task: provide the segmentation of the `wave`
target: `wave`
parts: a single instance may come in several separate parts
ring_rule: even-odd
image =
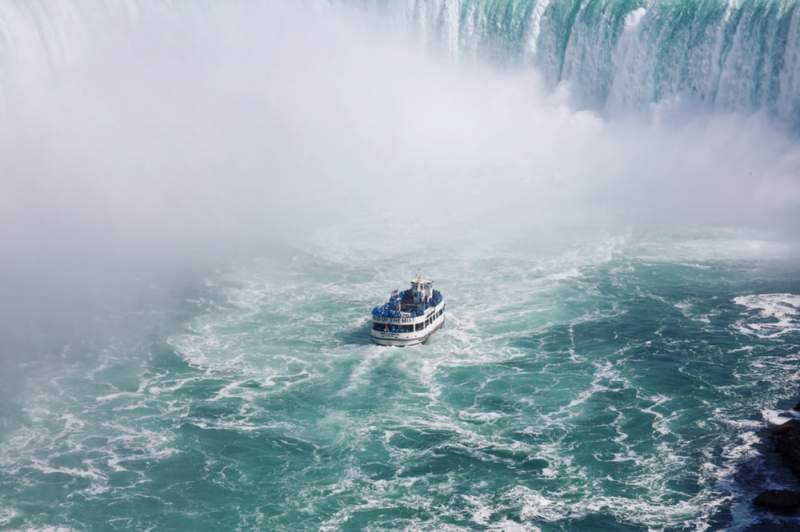
[[[747,317],[736,322],[736,327],[741,333],[762,338],[773,338],[795,332],[800,332],[800,295],[784,293],[776,294],[759,294],[734,297],[733,302],[747,309]]]

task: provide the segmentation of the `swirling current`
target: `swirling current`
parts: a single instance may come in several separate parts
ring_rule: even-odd
[[[430,248],[418,267],[432,273],[448,301],[447,326],[426,345],[406,349],[377,347],[368,342],[369,308],[408,276],[403,253],[348,247],[329,234],[275,258],[257,260],[211,277],[185,294],[177,310],[158,309],[135,319],[151,336],[116,337],[96,348],[86,346],[59,372],[32,362],[18,415],[0,444],[0,524],[3,528],[359,530],[400,529],[607,530],[743,528],[769,518],[754,511],[749,498],[764,485],[792,485],[793,480],[758,452],[765,420],[776,420],[796,393],[800,347],[800,278],[779,244],[724,235],[640,239],[630,236],[542,251],[500,247],[489,255]]]
[[[764,427],[791,417],[800,381],[800,278],[796,248],[798,144],[789,130],[800,125],[800,9],[795,1],[507,0],[314,1],[295,3],[179,1],[9,0],[0,2],[0,501],[0,530],[765,530],[800,526],[797,517],[772,515],[754,508],[752,499],[762,489],[799,486],[770,450]],[[369,342],[370,310],[417,273],[431,277],[447,302],[446,325],[425,345],[400,349],[375,346]],[[676,101],[698,106],[700,119],[687,129],[663,127],[658,106]],[[428,48],[391,41],[400,26],[447,56],[416,62]],[[330,23],[339,7],[369,16]],[[503,77],[505,70],[537,72],[534,80]],[[365,20],[378,28],[350,40]],[[295,18],[314,12],[314,24]]]

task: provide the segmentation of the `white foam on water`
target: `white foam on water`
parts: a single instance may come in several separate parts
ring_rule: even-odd
[[[649,262],[682,264],[686,263],[706,265],[730,262],[754,260],[758,261],[781,260],[792,256],[792,249],[790,245],[784,242],[754,238],[747,235],[735,234],[720,234],[712,236],[699,236],[682,240],[677,239],[653,240],[638,243],[630,252],[629,257]]]
[[[15,519],[19,514],[15,509],[11,508],[0,508],[0,527],[4,527],[10,525],[11,521]]]
[[[774,425],[779,425],[784,423],[795,417],[789,412],[777,410],[773,409],[766,408],[761,410],[762,416],[767,423]]]
[[[501,419],[508,417],[508,414],[497,412],[473,411],[462,410],[458,412],[458,417],[463,420],[491,424]]]
[[[711,324],[710,316],[707,314],[697,314],[693,312],[696,301],[693,299],[688,299],[677,302],[673,306],[681,312],[685,318],[707,324]]]
[[[471,520],[477,524],[483,526],[487,525],[493,513],[493,509],[488,502],[489,497],[485,494],[477,496],[473,495],[463,495],[462,493],[461,498],[471,506],[474,508],[471,511]]]
[[[747,317],[736,323],[736,328],[743,334],[754,336],[765,339],[776,338],[794,332],[800,332],[800,295],[785,293],[777,293],[773,294],[758,294],[734,297],[733,302],[747,309]]]
[[[507,532],[541,532],[540,528],[532,524],[514,522],[508,519],[503,519],[497,523],[493,523],[488,526],[488,530],[495,530]]]
[[[34,485],[53,475],[70,479],[80,479],[88,482],[72,488],[72,493],[81,495],[87,499],[102,497],[109,492],[125,486],[114,487],[109,484],[110,474],[126,470],[124,463],[130,460],[159,460],[173,453],[167,445],[173,438],[172,433],[141,430],[105,420],[121,417],[98,414],[97,409],[106,412],[113,410],[113,400],[83,403],[83,410],[68,410],[74,407],[74,399],[68,389],[59,388],[54,395],[51,380],[41,393],[30,396],[27,408],[37,423],[33,425],[25,425],[13,431],[0,446],[0,468],[5,474],[14,475],[19,483]],[[127,483],[128,487],[142,482],[143,473],[135,472]],[[67,457],[71,465],[63,465],[62,457]],[[138,395],[132,393],[127,399],[138,400]]]
[[[622,522],[636,523],[641,526],[661,528],[666,524],[696,530],[705,530],[709,528],[708,521],[713,512],[725,502],[709,500],[709,494],[702,493],[688,500],[673,502],[650,499],[643,493],[637,499],[601,495],[603,491],[594,491],[591,486],[584,487],[592,492],[579,502],[569,502],[563,497],[566,493],[549,493],[550,497],[528,487],[519,485],[505,492],[502,497],[503,502],[495,511],[517,510],[524,521],[541,521],[556,523],[564,520],[580,519],[595,513],[609,513]]]
[[[670,339],[654,335],[649,342],[630,342],[612,353],[599,354],[582,347],[587,324],[622,316],[626,308],[610,305],[592,262],[618,257],[618,248],[608,247],[547,262],[510,256],[489,265],[450,257],[439,279],[448,284],[448,323],[425,347],[401,349],[383,348],[340,333],[362,329],[369,321],[369,311],[386,290],[386,278],[406,278],[395,266],[378,267],[362,282],[333,282],[326,274],[304,275],[301,263],[289,284],[256,267],[217,280],[224,298],[199,303],[201,312],[168,340],[190,369],[141,373],[136,392],[105,386],[81,411],[42,400],[28,407],[37,425],[57,421],[58,431],[16,430],[0,448],[0,467],[30,464],[23,448],[55,449],[56,440],[80,450],[86,438],[101,434],[109,440],[87,463],[66,468],[41,460],[37,468],[90,480],[85,497],[102,498],[147,483],[147,472],[139,473],[122,489],[107,482],[110,473],[135,470],[133,461],[163,460],[181,451],[175,443],[175,424],[190,424],[201,429],[286,434],[306,442],[314,459],[304,472],[289,471],[279,482],[301,488],[286,512],[313,512],[330,507],[321,529],[339,529],[360,512],[401,507],[429,512],[427,517],[403,519],[381,526],[426,529],[460,529],[446,522],[453,519],[496,530],[537,530],[542,522],[560,523],[598,513],[637,527],[705,529],[713,516],[738,493],[732,478],[739,465],[755,458],[759,420],[737,418],[736,383],[729,385],[729,403],[714,411],[710,403],[702,407],[713,414],[696,425],[732,441],[716,454],[703,450],[698,494],[676,494],[670,482],[681,477],[696,449],[681,430],[686,413],[669,396],[643,390],[628,356],[645,346],[669,345]],[[625,397],[602,427],[604,451],[593,452],[594,459],[615,470],[632,494],[613,497],[604,494],[604,478],[576,456],[575,430],[583,430],[594,399],[618,393]],[[497,489],[490,483],[463,478],[458,470],[430,473],[423,468],[427,460],[451,454],[477,465],[518,473],[521,461],[535,460],[529,484]],[[263,406],[266,400],[331,381],[331,401],[309,420],[284,420]],[[783,374],[798,362],[791,357],[747,357],[753,346],[733,349],[736,377],[745,383],[756,375]],[[386,369],[399,376],[400,390],[390,408],[355,416],[347,407],[384,379]],[[515,397],[507,411],[463,396],[501,396],[516,383],[538,383],[531,395]],[[491,268],[503,290],[503,297],[491,299],[494,291],[464,280],[481,268]],[[609,268],[609,281],[624,290],[641,265],[624,262]],[[362,456],[373,452],[392,473],[378,480],[358,467]],[[698,304],[694,298],[678,301],[651,297],[691,318]],[[774,396],[771,386],[756,411],[773,417]],[[236,475],[207,473],[208,480],[229,487],[237,485]],[[224,415],[191,414],[194,405],[211,405]],[[342,472],[331,473],[330,450],[342,457]],[[630,430],[633,421],[653,425],[649,435]],[[762,319],[760,307],[746,308],[746,318]],[[741,508],[734,507],[737,523],[751,521]],[[329,267],[357,278],[346,263]],[[183,393],[209,385],[203,397]],[[457,375],[474,375],[460,384],[452,384]],[[319,471],[324,481],[304,483]],[[511,380],[506,390],[496,386],[504,377]],[[149,420],[173,420],[162,428]],[[418,445],[409,445],[408,434],[419,437]],[[523,348],[513,342],[520,339],[533,340]],[[271,312],[275,301],[281,301],[281,312]],[[338,309],[329,316],[318,308]]]
[[[339,391],[336,395],[346,395],[356,390],[361,389],[369,380],[374,369],[395,357],[402,348],[397,347],[393,347],[386,349],[379,347],[374,347],[364,356],[351,373],[346,386]]]
[[[37,525],[34,526],[28,525],[22,529],[26,532],[75,532],[79,529],[58,525],[43,525],[45,526]]]
[[[95,399],[96,402],[100,403],[118,400],[119,399],[125,399],[138,398],[142,395],[138,392],[113,392],[115,393],[106,394],[101,396],[97,396]]]
[[[608,460],[626,462],[636,469],[626,481],[639,487],[640,498],[602,496],[603,488],[585,467],[576,464],[563,436],[534,443],[513,440],[499,431],[486,430],[516,415],[477,408],[449,407],[447,376],[452,370],[472,366],[490,366],[522,356],[550,358],[552,353],[533,354],[506,344],[521,333],[518,325],[548,315],[550,309],[545,303],[557,290],[578,287],[589,297],[594,289],[580,265],[566,266],[564,262],[523,279],[510,270],[526,268],[523,264],[497,271],[511,280],[505,300],[486,304],[486,293],[470,285],[445,292],[449,299],[448,324],[428,345],[418,349],[387,349],[363,345],[310,349],[302,361],[299,352],[293,363],[305,367],[312,380],[316,373],[313,367],[333,356],[347,356],[353,363],[348,377],[338,392],[343,397],[362,392],[378,378],[378,369],[389,366],[404,371],[412,384],[408,394],[424,402],[397,406],[392,414],[363,420],[330,412],[322,432],[339,434],[338,443],[356,451],[377,435],[398,473],[392,478],[375,481],[355,467],[333,485],[301,495],[312,506],[344,496],[355,498],[326,521],[321,528],[338,529],[358,512],[406,505],[410,508],[432,508],[434,498],[410,494],[413,486],[427,485],[431,492],[454,490],[463,480],[448,474],[447,481],[429,474],[410,475],[410,466],[431,453],[455,453],[483,462],[515,466],[519,458],[507,458],[502,453],[519,453],[545,462],[540,479],[546,483],[569,477],[587,485],[588,494],[575,503],[573,494],[557,490],[510,491],[498,502],[476,486],[465,501],[469,509],[445,508],[436,519],[411,520],[421,528],[446,529],[442,521],[451,516],[495,529],[537,530],[536,522],[581,518],[592,513],[608,513],[619,521],[657,528],[669,525],[704,530],[712,515],[731,499],[719,493],[715,479],[729,474],[729,468],[751,457],[754,444],[747,434],[724,453],[725,468],[707,468],[708,485],[694,496],[679,501],[670,496],[669,480],[685,468],[685,455],[692,445],[673,432],[671,424],[683,415],[683,411],[667,409],[668,397],[640,395],[637,400],[642,411],[653,416],[653,436],[664,440],[653,457],[640,453],[624,428],[627,414],[620,410],[611,425],[616,433],[612,440],[620,447]],[[594,359],[576,349],[576,329],[580,324],[620,315],[621,310],[584,312],[580,315],[527,327],[535,333],[566,324],[571,346],[558,363],[581,364],[591,361],[589,382],[559,407],[536,419],[538,424],[530,434],[569,434],[573,420],[580,415],[595,394],[633,388],[625,375],[624,361]],[[201,371],[230,380],[218,397],[238,396],[237,389],[256,373],[273,372],[275,364],[257,364],[249,357],[238,358],[239,344],[247,339],[235,336],[236,322],[209,316],[209,322],[226,323],[226,327],[211,325],[206,333],[216,335]],[[402,430],[429,431],[447,435],[443,442],[426,449],[405,448],[398,439]],[[350,305],[360,300],[359,288],[345,289],[311,283],[304,290],[335,294]],[[270,299],[251,295],[245,298],[250,315],[244,322],[259,314],[258,305]],[[364,316],[351,315],[342,320],[343,326],[353,329],[366,324]],[[289,299],[288,315],[303,316],[302,299]],[[521,524],[495,517],[511,511],[523,517]],[[275,375],[297,375],[278,365]],[[371,290],[380,293],[381,281],[370,281]],[[620,268],[616,276],[632,274],[631,268]],[[334,327],[332,323],[314,322],[323,330]],[[691,317],[693,300],[682,309]],[[278,332],[263,341],[277,341]],[[268,358],[277,356],[271,352],[259,355]],[[490,382],[476,383],[477,390]],[[273,391],[286,392],[279,384]],[[225,362],[236,359],[238,367]],[[225,328],[233,324],[234,334]],[[372,302],[365,301],[366,312]]]

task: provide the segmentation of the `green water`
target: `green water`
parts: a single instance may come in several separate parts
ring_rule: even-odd
[[[709,210],[707,218],[791,228],[796,217],[794,138],[773,151],[771,136],[718,137],[726,125],[687,130],[688,142],[676,143],[647,127],[615,139],[616,111],[660,119],[659,106],[766,115],[780,128],[800,125],[800,10],[796,1],[408,0],[309,1],[309,24],[270,2],[0,1],[0,111],[20,120],[3,129],[8,215],[2,228],[3,272],[15,273],[1,284],[3,324],[14,336],[0,339],[0,530],[701,530],[800,527],[797,519],[759,514],[749,502],[761,488],[798,486],[769,452],[763,430],[797,400],[800,353],[800,268],[793,248],[735,233],[620,236],[544,244],[513,235],[560,235],[583,204],[586,225],[607,226],[593,211],[627,223],[662,219],[681,225],[683,211]],[[391,54],[364,65],[339,30],[307,40],[282,39],[300,28],[313,35],[354,4],[371,7],[446,52],[454,64],[471,58],[532,75],[573,96],[550,136],[548,115],[519,108],[520,121],[488,120],[491,111],[514,115],[503,90],[482,101],[469,97],[483,82],[467,83],[461,104],[457,81],[440,86],[457,104],[436,114],[449,97],[425,98],[430,86],[411,83],[427,73]],[[446,326],[426,345],[403,349],[378,347],[369,343],[370,310],[417,273],[433,278],[447,300]],[[301,221],[313,227],[340,216],[385,235],[380,239],[350,227],[310,236],[300,222],[292,247],[185,279],[158,295],[157,272],[202,268],[199,258],[257,245]],[[359,91],[397,64],[398,91]],[[404,218],[402,194],[418,183],[421,216]],[[114,294],[115,274],[142,289],[141,303],[129,305],[130,293]],[[402,232],[444,236],[441,242],[423,245]],[[384,49],[367,34],[351,44]],[[588,107],[607,120],[571,111]]]
[[[800,47],[800,11],[796,0],[757,0],[734,2],[723,0],[563,0],[413,0],[406,2],[361,0],[392,9],[418,29],[425,39],[458,58],[478,56],[497,63],[528,67],[533,66],[551,86],[566,82],[579,103],[614,113],[646,108],[656,102],[684,101],[729,111],[763,110],[796,129],[800,123],[800,102],[797,91],[800,68],[797,51]]]
[[[800,348],[800,276],[779,245],[760,241],[697,236],[665,239],[611,238],[544,251],[519,245],[491,249],[437,248],[414,254],[349,247],[329,239],[305,243],[284,256],[259,259],[213,275],[170,308],[151,309],[130,319],[137,329],[93,346],[74,347],[58,363],[27,363],[25,384],[3,411],[9,422],[0,442],[0,528],[233,530],[375,530],[390,529],[615,530],[741,528],[767,518],[751,509],[750,497],[767,484],[791,486],[792,480],[759,454],[760,429],[796,399]],[[447,324],[427,345],[403,349],[378,347],[368,343],[369,311],[418,270],[433,278],[448,302]]]

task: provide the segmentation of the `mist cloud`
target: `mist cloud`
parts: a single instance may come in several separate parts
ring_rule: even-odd
[[[20,315],[39,316],[49,307],[64,312],[99,286],[115,286],[121,279],[170,274],[244,253],[258,253],[265,244],[301,239],[317,228],[333,224],[352,225],[389,235],[401,230],[424,239],[529,237],[569,230],[667,229],[702,226],[743,226],[790,236],[798,223],[800,156],[797,140],[762,117],[712,114],[674,100],[620,119],[574,108],[568,85],[552,91],[542,85],[535,72],[467,62],[456,64],[424,48],[411,32],[379,16],[343,6],[265,2],[108,4],[80,0],[37,4],[5,3],[0,9],[7,45],[2,54],[0,146],[0,246],[4,260],[0,269],[7,324]]]

